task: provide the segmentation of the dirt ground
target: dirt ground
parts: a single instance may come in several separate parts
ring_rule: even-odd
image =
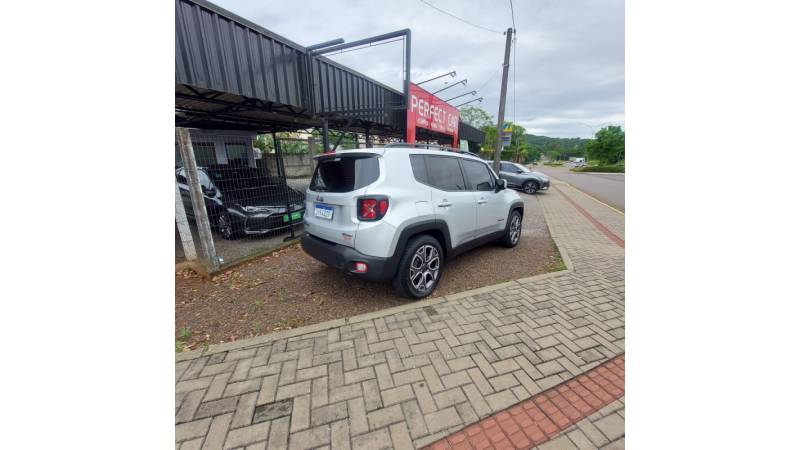
[[[176,273],[176,350],[186,350],[209,344],[235,340],[406,304],[411,301],[396,294],[390,283],[370,283],[344,274],[327,266],[305,254],[299,244],[295,244],[205,280],[188,271]],[[522,237],[517,247],[510,249],[490,244],[458,256],[445,265],[442,280],[431,296],[440,296],[556,270],[563,264],[549,233],[537,196],[554,194],[540,193],[533,196],[519,194],[526,201]]]

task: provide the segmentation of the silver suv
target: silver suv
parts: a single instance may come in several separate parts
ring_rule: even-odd
[[[393,285],[401,294],[417,299],[428,296],[435,288],[441,278],[445,261],[465,251],[492,241],[498,241],[506,247],[515,247],[520,240],[524,203],[516,192],[506,188],[506,182],[496,176],[487,163],[474,155],[440,147],[400,144],[392,144],[385,147],[342,151],[316,156],[318,163],[306,196],[305,233],[300,241],[305,252],[328,265],[353,275],[376,281],[393,280]]]
[[[541,173],[530,170],[523,165],[517,163],[502,161],[500,165],[500,170],[499,177],[507,181],[508,187],[522,190],[528,194],[534,194],[540,190],[545,190],[549,189],[550,183],[549,177]]]

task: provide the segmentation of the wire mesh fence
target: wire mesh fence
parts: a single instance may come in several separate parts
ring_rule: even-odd
[[[313,156],[318,150],[313,138],[264,139],[254,133],[198,130],[188,130],[189,142],[182,143],[180,138],[176,140],[176,261],[207,258],[209,269],[214,270],[277,247],[288,237],[299,236],[302,230],[302,217],[305,211],[304,194],[313,170]],[[210,237],[204,237],[202,221],[210,232]],[[283,154],[282,149],[284,142],[290,150],[288,154]]]

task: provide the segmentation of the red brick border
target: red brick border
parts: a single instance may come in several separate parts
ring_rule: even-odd
[[[584,209],[580,206],[567,195],[557,187],[554,184],[553,188],[556,190],[571,204],[598,229],[616,244],[625,249],[625,241],[616,235]]]
[[[432,444],[427,448],[435,450],[451,449],[455,450],[514,449],[527,449],[541,444],[553,438],[569,427],[624,395],[624,355],[620,355],[580,375],[471,425],[466,428]]]

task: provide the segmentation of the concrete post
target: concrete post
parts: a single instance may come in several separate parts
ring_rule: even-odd
[[[177,228],[180,236],[185,258],[188,261],[192,261],[197,259],[197,256],[191,231],[188,222],[183,203],[183,200],[178,186],[176,181],[175,186],[175,211]]]
[[[202,249],[202,258],[207,265],[210,273],[219,268],[219,261],[216,254],[214,243],[207,212],[197,170],[197,166],[189,132],[187,128],[176,128],[176,133],[183,162],[192,203],[194,214]]]

